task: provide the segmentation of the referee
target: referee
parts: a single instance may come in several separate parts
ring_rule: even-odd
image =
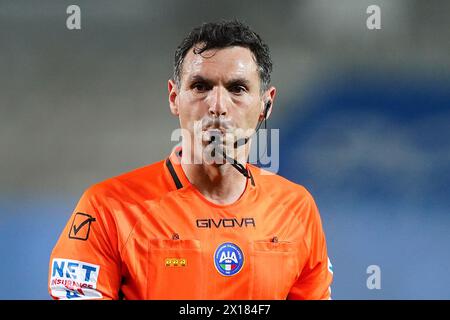
[[[320,217],[314,199],[304,187],[247,163],[252,134],[272,113],[276,89],[269,84],[272,65],[268,47],[254,31],[238,21],[224,21],[216,23],[206,23],[192,30],[175,51],[174,78],[168,81],[168,97],[171,113],[179,118],[183,142],[165,159],[93,185],[84,192],[52,252],[49,265],[49,294],[56,299],[330,299],[330,285],[333,277]]]

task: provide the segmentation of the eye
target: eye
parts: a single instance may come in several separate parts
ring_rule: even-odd
[[[236,94],[240,94],[246,92],[247,90],[244,86],[240,85],[236,85],[231,87],[230,86],[229,91]]]
[[[193,89],[198,92],[204,92],[208,90],[209,90],[209,86],[205,83],[201,82],[197,82],[195,83],[190,87]]]

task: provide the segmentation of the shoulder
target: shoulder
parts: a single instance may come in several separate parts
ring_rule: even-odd
[[[86,189],[78,203],[77,210],[90,213],[101,225],[104,232],[109,234],[108,238],[112,237],[111,232],[114,229],[119,241],[120,247],[123,247],[134,226],[148,209],[148,204],[153,200],[162,196],[171,190],[166,185],[168,180],[164,178],[164,161],[160,161],[105,180],[94,184]]]
[[[294,196],[302,198],[307,198],[312,200],[312,196],[308,190],[302,185],[289,180],[287,178],[263,169],[253,165],[250,165],[251,172],[254,174],[256,182],[263,192],[275,193]]]
[[[159,198],[171,191],[166,178],[165,180],[164,160],[157,162],[105,180],[92,185],[85,190],[79,202],[78,206],[90,209],[98,215],[111,220],[118,221],[124,221],[133,224],[146,209],[147,204],[151,201]]]
[[[279,203],[283,205],[283,206],[289,214],[294,214],[301,224],[309,224],[316,221],[321,218],[314,198],[307,188],[302,185],[289,180],[286,178],[257,167],[255,166],[251,166],[251,171],[255,177],[255,182],[264,201]]]
[[[139,194],[142,196],[151,198],[156,197],[159,192],[163,192],[165,188],[163,176],[164,174],[164,161],[162,160],[133,170],[104,180],[99,182],[95,183],[86,189],[85,193],[91,196],[108,198],[113,197],[117,199],[121,199],[124,197],[131,197],[135,194]]]

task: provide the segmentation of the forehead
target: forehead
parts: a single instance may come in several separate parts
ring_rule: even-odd
[[[259,78],[256,61],[251,51],[247,48],[236,46],[218,49],[211,49],[196,55],[191,47],[186,55],[183,62],[182,78],[187,77],[189,78],[198,75],[212,79],[246,78],[251,81],[256,80],[257,82]]]

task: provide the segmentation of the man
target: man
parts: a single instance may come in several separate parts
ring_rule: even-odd
[[[332,274],[319,214],[313,198],[303,187],[247,163],[251,137],[247,133],[270,116],[276,92],[269,84],[272,65],[268,48],[256,34],[238,21],[205,24],[191,31],[178,48],[175,55],[174,79],[168,81],[170,112],[179,118],[182,131],[182,143],[167,159],[91,186],[81,198],[51,255],[49,275],[49,292],[53,298],[154,299],[329,299]]]

